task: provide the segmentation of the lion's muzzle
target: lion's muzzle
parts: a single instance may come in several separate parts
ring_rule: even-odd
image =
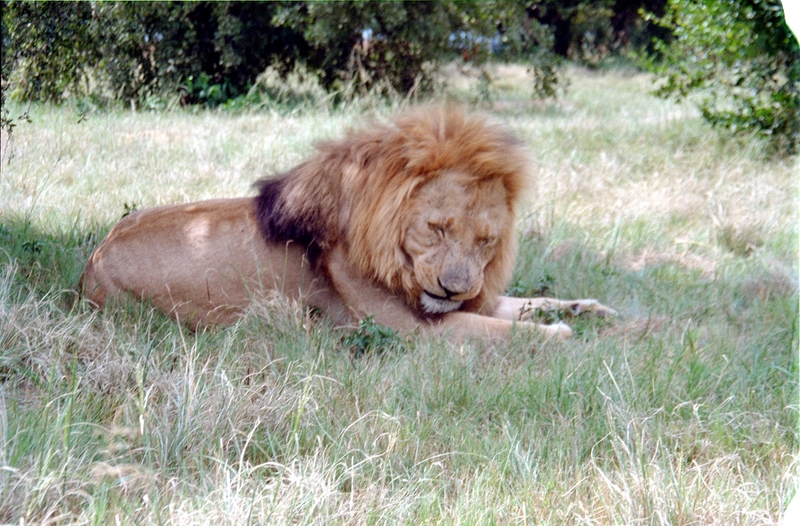
[[[420,295],[420,303],[426,313],[433,314],[441,314],[457,310],[462,305],[463,301],[456,301],[424,291]]]

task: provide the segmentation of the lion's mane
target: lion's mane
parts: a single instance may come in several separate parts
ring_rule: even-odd
[[[526,187],[528,159],[522,144],[500,126],[488,122],[486,118],[449,107],[421,108],[402,114],[391,122],[348,133],[344,140],[322,142],[310,159],[278,177],[263,179],[256,183],[259,193],[255,200],[256,214],[262,234],[272,242],[296,241],[306,246],[312,261],[337,244],[342,244],[351,265],[364,276],[403,297],[416,310],[421,289],[402,249],[406,218],[417,188],[448,170],[458,171],[466,187],[477,189],[482,181],[501,179],[506,190],[507,204],[513,215]],[[512,220],[503,228],[495,256],[484,270],[484,283],[480,294],[463,305],[461,309],[477,312],[491,309],[510,279],[516,256],[514,226]]]

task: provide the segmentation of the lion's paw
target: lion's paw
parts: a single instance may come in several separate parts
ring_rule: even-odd
[[[601,317],[608,317],[617,315],[617,311],[610,307],[604,305],[594,299],[585,299],[583,300],[577,300],[571,303],[569,307],[569,311],[572,316],[576,316],[588,313]]]
[[[544,332],[547,339],[551,338],[556,337],[561,340],[568,340],[572,335],[573,331],[569,326],[562,322],[558,322],[553,324],[540,326]]]

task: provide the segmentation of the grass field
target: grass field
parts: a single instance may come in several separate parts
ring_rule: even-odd
[[[573,319],[576,336],[567,343],[532,341],[521,336],[503,345],[457,345],[441,340],[394,338],[367,354],[353,354],[347,335],[281,300],[255,306],[240,324],[196,335],[139,304],[122,311],[95,312],[76,300],[76,282],[88,256],[112,225],[130,208],[250,193],[253,180],[298,164],[319,139],[341,137],[347,127],[364,122],[364,103],[336,111],[323,107],[230,114],[211,112],[80,112],[72,106],[29,108],[30,121],[3,132],[0,194],[0,523],[25,524],[775,524],[798,487],[798,176],[796,159],[770,159],[755,140],[721,138],[688,107],[650,97],[650,78],[629,72],[572,71],[568,96],[555,103],[531,102],[520,68],[495,67],[489,87],[451,71],[450,96],[475,101],[518,134],[533,152],[536,192],[519,224],[520,255],[510,293],[597,298],[621,312],[614,320]],[[380,118],[394,109],[372,104]]]

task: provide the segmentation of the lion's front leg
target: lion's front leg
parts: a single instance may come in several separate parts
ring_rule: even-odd
[[[546,338],[555,337],[565,339],[571,336],[572,330],[564,323],[545,325],[512,319],[503,319],[475,313],[458,311],[446,313],[431,319],[421,318],[410,309],[401,298],[372,283],[354,270],[348,263],[341,247],[337,246],[326,255],[325,266],[328,277],[355,321],[371,315],[378,324],[385,325],[405,334],[417,333],[454,336],[459,339],[476,338],[486,341],[500,340],[508,338],[514,329],[531,331],[544,334]]]
[[[379,324],[387,326],[403,333],[414,333],[424,325],[424,320],[419,319],[400,297],[373,283],[361,275],[348,263],[342,247],[337,245],[325,255],[323,266],[329,280],[336,292],[343,302],[352,320],[356,322],[370,316]]]
[[[439,320],[430,324],[427,332],[443,335],[451,335],[457,338],[477,338],[487,341],[503,340],[509,338],[514,330],[521,331],[528,331],[538,334],[542,334],[547,339],[555,337],[564,340],[569,339],[573,332],[565,323],[559,323],[548,325],[523,321],[512,321],[469,312],[455,311],[443,315]]]
[[[590,313],[601,317],[617,315],[617,311],[593,299],[563,300],[552,298],[520,298],[501,296],[498,300],[498,304],[491,315],[497,318],[515,321],[522,321],[531,319],[538,313],[552,311],[562,311],[571,316],[576,316],[586,313]]]

